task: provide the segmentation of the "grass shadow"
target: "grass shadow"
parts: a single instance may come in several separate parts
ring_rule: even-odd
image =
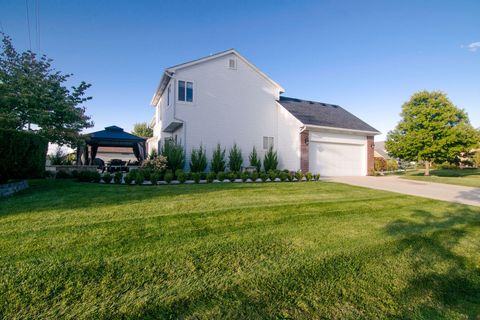
[[[416,310],[405,310],[405,317],[412,317],[426,318],[435,317],[446,318],[450,317],[442,313],[442,308],[448,307],[474,320],[480,313],[480,272],[468,256],[468,253],[461,250],[458,245],[467,234],[467,229],[480,224],[480,214],[467,206],[450,206],[441,214],[433,214],[424,210],[415,210],[409,219],[399,219],[387,225],[386,232],[399,238],[397,242],[397,254],[410,257],[410,269],[415,271],[414,276],[409,279],[407,285],[399,294],[411,305],[417,305]]]
[[[10,197],[0,199],[0,217],[5,216],[28,212],[35,208],[35,212],[49,211],[53,209],[64,210],[87,208],[97,208],[111,205],[128,204],[148,200],[161,201],[166,198],[184,195],[191,195],[200,197],[203,195],[228,190],[242,189],[242,190],[258,188],[256,184],[233,183],[188,185],[184,184],[180,185],[136,186],[90,183],[77,182],[69,179],[63,180],[33,180],[29,181],[30,187]]]

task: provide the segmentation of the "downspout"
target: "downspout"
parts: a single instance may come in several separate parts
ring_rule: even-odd
[[[186,158],[187,152],[187,145],[186,136],[187,138],[186,132],[187,128],[186,127],[186,122],[182,119],[178,118],[176,115],[177,103],[176,105],[177,97],[177,86],[175,82],[174,72],[173,74],[169,75],[172,80],[173,78],[173,85],[174,89],[173,100],[174,104],[173,105],[174,110],[173,111],[173,119],[178,121],[182,123],[183,130],[183,134],[184,154]],[[187,161],[185,161],[184,168],[182,169],[185,169],[186,164],[187,166]]]

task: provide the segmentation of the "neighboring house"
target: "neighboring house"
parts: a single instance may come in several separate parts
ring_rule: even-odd
[[[388,151],[385,148],[385,141],[377,141],[379,142],[375,142],[375,152],[374,157],[378,157],[387,160],[391,159],[392,158],[388,155]]]
[[[185,146],[187,168],[192,148],[198,148],[201,144],[206,148],[209,161],[217,143],[228,150],[235,143],[241,148],[244,159],[244,166],[249,166],[248,157],[254,145],[261,159],[271,145],[278,153],[279,169],[310,171],[325,176],[352,175],[367,175],[373,168],[374,135],[380,134],[377,130],[339,106],[281,96],[285,90],[236,51],[232,49],[166,69],[151,102],[155,109],[155,115],[153,121],[154,136],[148,140],[148,149],[158,148],[169,138]]]
[[[112,160],[113,159],[117,159],[125,161],[137,161],[132,148],[124,147],[105,147],[99,146],[97,151],[96,158],[100,158],[101,159],[106,163]]]

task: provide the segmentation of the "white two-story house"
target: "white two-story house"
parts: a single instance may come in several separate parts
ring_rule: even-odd
[[[192,148],[205,147],[210,160],[214,148],[219,143],[228,150],[235,142],[241,149],[244,159],[244,166],[249,166],[248,157],[254,145],[261,158],[271,145],[277,151],[280,169],[308,171],[326,176],[347,175],[367,175],[373,167],[374,137],[378,131],[339,106],[285,97],[280,95],[286,90],[233,49],[167,68],[164,72],[151,102],[156,111],[151,123],[155,135],[148,140],[148,149],[159,149],[166,139],[172,139],[184,146],[187,170]]]

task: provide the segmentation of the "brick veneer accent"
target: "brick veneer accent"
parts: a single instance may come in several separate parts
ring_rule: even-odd
[[[374,168],[374,136],[367,136],[367,175],[372,175]]]
[[[300,160],[300,168],[303,173],[305,173],[309,171],[309,147],[306,141],[308,142],[309,136],[309,132],[308,130],[304,130],[304,131],[300,133],[300,147],[301,151]]]

